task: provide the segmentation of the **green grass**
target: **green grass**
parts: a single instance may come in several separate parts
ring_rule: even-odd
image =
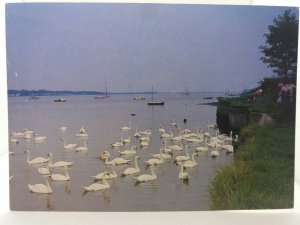
[[[244,141],[235,155],[234,162],[216,171],[215,175],[211,182],[209,189],[212,210],[239,209],[264,209],[293,208],[293,202],[294,174],[295,127],[289,126],[276,125],[265,127],[260,127],[255,124],[244,129],[241,134]]]

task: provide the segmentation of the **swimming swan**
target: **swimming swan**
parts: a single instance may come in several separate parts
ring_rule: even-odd
[[[73,162],[61,161],[60,161],[53,163],[52,162],[53,157],[51,152],[48,153],[50,160],[50,162],[49,167],[52,168],[60,167],[64,167],[68,166],[69,167],[73,165],[74,164]]]
[[[127,131],[131,130],[131,122],[129,122],[129,126],[127,128],[126,126],[121,128],[122,131]]]
[[[155,174],[153,166],[151,166],[150,169],[151,170],[151,174],[144,174],[137,177],[135,177],[133,178],[137,181],[135,182],[145,182],[150,181],[158,179],[157,178],[156,174]]]
[[[30,164],[39,164],[48,162],[50,159],[48,158],[38,157],[30,160],[30,152],[29,150],[25,150],[25,153],[27,153],[27,163]]]
[[[74,150],[77,152],[84,152],[88,151],[87,142],[87,140],[84,140],[84,146],[79,147]]]
[[[66,165],[65,170],[65,175],[61,174],[51,174],[50,177],[53,181],[69,181],[70,179],[70,177],[68,173],[68,168]]]
[[[180,164],[179,165],[181,166],[180,170],[178,178],[179,176],[179,180],[180,179],[186,180],[189,179],[189,175],[186,171],[185,173],[184,170],[182,162],[177,162],[176,165]]]
[[[108,184],[104,175],[102,180],[103,182],[102,184],[98,183],[94,183],[88,186],[82,186],[83,189],[85,189],[85,191],[97,191],[106,189],[110,188],[109,182]]]
[[[114,165],[126,164],[130,162],[131,161],[126,159],[120,158],[116,158],[110,161],[108,161],[109,159],[109,157],[105,156],[104,155],[105,165],[111,165],[116,164]]]
[[[52,193],[52,191],[48,178],[49,180],[49,176],[45,176],[45,178],[46,184],[33,184],[35,185],[28,184],[28,187],[31,192],[35,193],[48,194]]]
[[[186,145],[185,148],[186,155],[182,156],[178,156],[175,158],[175,162],[183,161],[191,159],[190,158],[188,151],[188,145]]]
[[[65,143],[65,139],[61,139],[63,142],[63,148],[66,149],[73,149],[78,145],[76,143],[72,144],[67,144]]]
[[[192,160],[190,160],[184,161],[183,166],[185,168],[191,168],[197,165],[197,163],[194,158],[195,156],[199,156],[198,155],[195,151],[192,155]]]
[[[217,145],[215,145],[215,150],[212,150],[210,154],[211,157],[218,157],[220,155],[218,150],[217,149]]]
[[[117,177],[118,176],[115,170],[115,164],[113,164],[112,167],[112,173],[110,173],[106,171],[98,174],[94,176],[91,176],[96,180],[102,180],[105,175],[105,179],[112,179]]]
[[[134,168],[130,167],[131,168],[127,168],[120,174],[123,176],[125,176],[135,174],[140,172],[140,170],[137,163],[137,159],[141,157],[137,156],[135,156],[135,166]]]
[[[130,150],[119,151],[120,155],[131,155],[136,154],[136,150],[134,149],[137,149],[137,146],[132,146]]]

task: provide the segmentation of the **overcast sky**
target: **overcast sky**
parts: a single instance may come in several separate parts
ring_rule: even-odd
[[[273,18],[283,13],[286,7],[195,5],[142,4],[30,4],[26,4],[7,4],[6,13],[8,89],[86,90],[104,91],[106,82],[109,92],[119,92],[150,91],[152,84],[156,91],[183,91],[187,88],[191,91],[238,91],[257,86],[257,82],[266,76],[273,76],[272,71],[260,61],[261,54],[258,47],[266,42],[263,34],[267,32],[268,25],[272,24]]]

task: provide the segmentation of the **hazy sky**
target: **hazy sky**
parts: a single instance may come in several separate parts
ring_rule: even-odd
[[[109,92],[150,91],[152,84],[156,91],[183,91],[187,88],[191,91],[225,91],[227,88],[232,91],[237,91],[257,86],[257,82],[266,76],[272,76],[272,71],[258,59],[261,57],[258,47],[266,42],[263,34],[267,32],[268,25],[272,24],[273,18],[283,13],[286,7],[193,5],[142,4],[30,4],[7,4],[6,11],[6,17],[8,77],[8,89],[15,89],[82,90],[104,91],[106,81]]]

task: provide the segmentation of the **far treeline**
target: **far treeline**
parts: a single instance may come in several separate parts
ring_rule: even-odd
[[[250,100],[245,96],[237,98],[224,98],[220,99],[219,104],[229,104],[234,107],[245,107],[251,111],[266,113],[272,117],[272,123],[263,125],[254,123],[244,128],[240,131],[240,143],[238,149],[235,153],[233,162],[229,165],[217,169],[211,181],[209,189],[212,210],[241,209],[272,209],[293,208],[294,202],[294,178],[295,156],[295,107],[297,63],[298,35],[298,18],[291,10],[287,10],[281,15],[273,19],[273,24],[268,26],[268,33],[264,34],[266,41],[265,45],[259,47],[262,55],[261,59],[268,67],[273,69],[273,76],[265,78],[258,82],[259,86],[253,89],[254,92],[261,89],[261,93],[257,98]],[[291,92],[284,91],[286,96],[282,95],[285,84],[293,88]]]

